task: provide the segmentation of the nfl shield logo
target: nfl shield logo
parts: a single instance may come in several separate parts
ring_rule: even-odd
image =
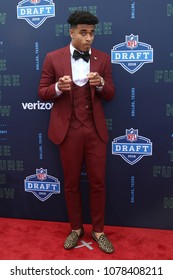
[[[42,181],[45,180],[46,180],[47,176],[47,170],[46,169],[40,168],[41,169],[36,169],[36,174],[38,179]]]
[[[126,44],[127,48],[128,48],[132,49],[137,47],[138,45],[138,35],[134,36],[136,35],[131,34],[130,36],[126,36]]]
[[[30,3],[33,4],[39,4],[41,0],[30,0]]]
[[[131,128],[129,131],[127,128],[126,132],[127,138],[128,141],[132,142],[137,140],[138,139],[137,135],[138,137],[137,133],[138,135],[138,130],[135,130]]]

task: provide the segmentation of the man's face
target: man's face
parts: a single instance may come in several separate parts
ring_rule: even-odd
[[[92,43],[94,39],[94,35],[95,25],[79,24],[77,26],[70,29],[70,36],[72,40],[72,45],[78,50],[82,52],[88,51],[91,47]]]

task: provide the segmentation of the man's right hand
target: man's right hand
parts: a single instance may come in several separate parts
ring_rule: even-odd
[[[66,76],[66,75],[64,76],[59,78],[58,83],[58,89],[61,91],[70,91],[71,89],[71,83],[72,81],[70,76]]]

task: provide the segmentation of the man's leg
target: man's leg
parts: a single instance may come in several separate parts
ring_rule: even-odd
[[[82,166],[83,158],[83,141],[82,130],[83,132],[82,126],[78,129],[69,128],[68,134],[63,142],[60,146],[60,153],[64,174],[64,182],[65,196],[68,213],[71,226],[72,229],[80,229],[82,226],[82,205],[81,201],[80,182],[80,178]]]

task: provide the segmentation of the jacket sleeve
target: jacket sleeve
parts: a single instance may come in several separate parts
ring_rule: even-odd
[[[105,83],[102,89],[98,89],[98,91],[96,87],[96,94],[97,94],[101,97],[106,101],[110,101],[113,97],[115,93],[115,88],[112,77],[112,66],[110,60],[110,56],[107,54],[105,54],[104,58],[100,67],[99,75],[103,78]]]
[[[47,100],[51,100],[57,97],[55,89],[56,78],[55,71],[51,58],[49,54],[46,55],[46,56],[43,64],[41,77],[39,86],[38,90],[38,94],[41,99],[47,101]]]

